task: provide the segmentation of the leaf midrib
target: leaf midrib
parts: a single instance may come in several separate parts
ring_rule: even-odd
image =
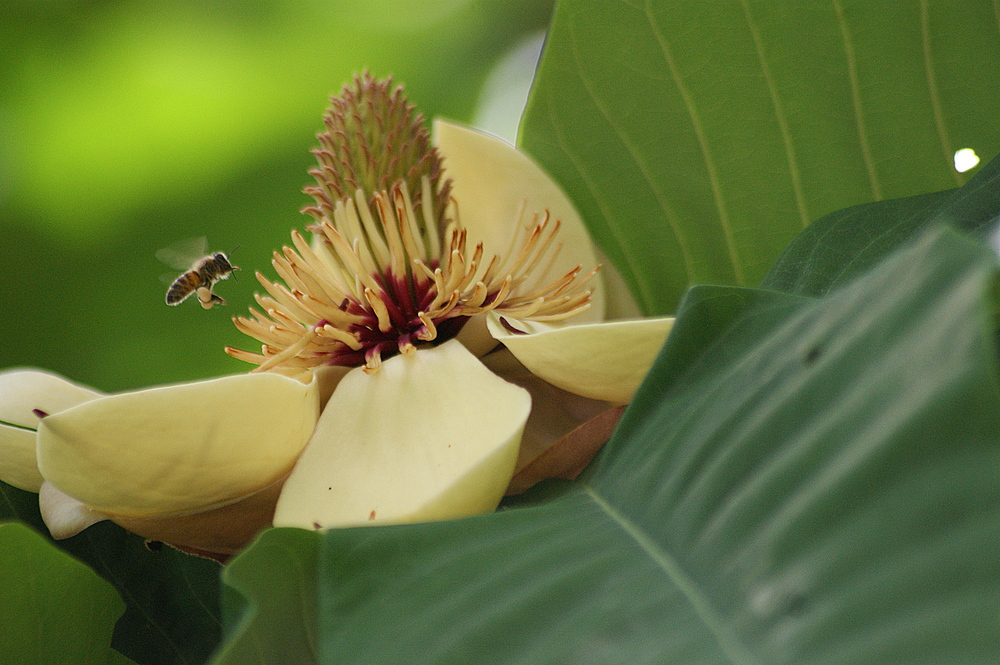
[[[749,665],[762,663],[758,657],[730,635],[722,628],[724,624],[723,617],[715,611],[711,602],[699,589],[676,560],[645,533],[640,526],[628,518],[602,497],[590,483],[581,483],[583,491],[610,520],[619,526],[626,535],[647,554],[653,563],[663,571],[670,580],[689,602],[694,611],[703,622],[706,628],[716,639],[718,646],[730,662]]]

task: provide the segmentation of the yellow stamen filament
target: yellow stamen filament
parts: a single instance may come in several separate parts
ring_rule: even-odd
[[[364,347],[353,335],[328,324],[317,330],[322,335],[343,343],[356,352]]]
[[[365,289],[365,296],[367,301],[376,315],[379,325],[379,330],[384,333],[389,332],[393,327],[388,310],[384,302],[370,289]]]
[[[493,311],[514,319],[557,322],[589,308],[590,290],[585,287],[597,268],[582,276],[579,265],[553,279],[549,277],[562,246],[557,239],[561,224],[546,213],[535,216],[528,225],[517,222],[508,253],[484,260],[486,249],[481,242],[469,249],[467,231],[457,222],[457,205],[451,201],[454,218],[437,227],[430,181],[423,178],[420,205],[415,207],[404,182],[367,200],[360,189],[351,197],[310,209],[316,220],[312,245],[297,231],[292,233],[292,245],[274,253],[272,263],[281,283],[256,275],[267,294],[255,296],[262,310],[250,309],[250,316],[234,318],[237,328],[263,342],[260,354],[227,348],[229,355],[259,365],[254,371],[275,371],[294,376],[325,364],[362,365],[367,373],[379,370],[383,356],[414,353],[420,344],[439,342],[441,334],[456,335],[465,318]],[[525,205],[523,200],[517,215],[521,220]],[[442,324],[457,317],[458,321],[442,328]]]
[[[422,191],[421,200],[421,205],[425,227],[431,225],[434,218],[433,201],[433,196],[430,179],[424,175],[421,180]],[[427,234],[428,244],[426,256],[433,257],[440,256],[441,250],[440,238],[437,232],[429,231]]]
[[[316,335],[316,330],[308,330],[299,340],[282,351],[270,357],[251,372],[260,372],[268,370],[282,362],[293,357],[298,354],[301,350],[305,349]]]
[[[405,252],[399,233],[399,224],[394,214],[393,207],[389,205],[381,192],[375,198],[387,244],[389,248],[390,258],[388,265],[391,273],[398,276],[405,274],[406,265],[404,260]]]
[[[437,338],[437,330],[433,320],[426,312],[421,312],[417,314],[426,329],[417,332],[417,338],[426,341],[431,341]]]
[[[351,246],[332,224],[326,221],[321,225],[325,235],[330,241],[337,257],[343,262],[350,272],[366,287],[377,291],[381,290],[361,261],[355,248]],[[361,243],[355,241],[356,245]]]
[[[394,192],[393,199],[397,209],[397,217],[400,222],[400,231],[409,256],[427,256],[426,250],[420,230],[417,224],[417,220],[407,186],[405,181],[401,181],[398,188]]]

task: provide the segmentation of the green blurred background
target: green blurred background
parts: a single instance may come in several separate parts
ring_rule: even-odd
[[[0,368],[35,365],[106,391],[246,371],[250,367],[223,354],[223,345],[257,349],[258,343],[235,330],[230,317],[245,313],[257,285],[254,269],[273,276],[269,255],[309,220],[297,212],[311,200],[302,193],[328,96],[363,69],[404,82],[411,99],[428,117],[439,115],[509,134],[516,122],[518,82],[529,81],[532,60],[510,55],[538,43],[552,12],[552,2],[538,0],[270,1],[238,3],[194,1],[148,2],[5,1],[0,43],[0,238],[7,257],[0,297]],[[172,271],[154,258],[158,249],[192,236],[207,236],[212,251],[227,251],[240,244],[232,260],[242,271],[217,289],[230,305],[205,311],[192,301],[166,307],[161,276]],[[494,69],[505,60],[521,64],[505,75]]]

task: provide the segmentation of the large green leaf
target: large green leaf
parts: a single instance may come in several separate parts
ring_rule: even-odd
[[[660,358],[616,433],[586,476],[540,504],[471,519],[434,524],[310,532],[272,529],[230,566],[228,582],[249,600],[229,597],[228,649],[258,648],[261,658],[219,662],[282,662],[281,649],[310,633],[310,663],[702,663],[887,664],[994,663],[1000,634],[1000,487],[1000,396],[994,343],[996,262],[987,248],[947,229],[935,228],[855,281],[820,299],[738,288],[704,287],[693,291]],[[279,570],[294,583],[272,584],[261,570]]]
[[[57,546],[88,565],[115,588],[125,602],[125,612],[115,625],[112,646],[141,665],[201,665],[217,644],[221,627],[219,603],[219,566],[215,562],[183,554],[167,547],[153,551],[144,546],[143,539],[127,532],[111,522],[102,522],[69,539],[55,542]],[[35,528],[38,533],[47,533],[38,511],[37,495],[0,483],[0,520],[16,519]],[[47,593],[44,589],[37,589],[40,595]]]
[[[24,524],[0,523],[0,611],[0,662],[22,665],[123,665],[132,662],[110,648],[113,625],[125,608],[114,588],[81,563],[57,549]]]
[[[956,187],[967,177],[954,171],[953,152],[969,146],[988,158],[1000,152],[1000,35],[992,1],[894,0],[730,0],[694,3],[641,0],[560,0],[522,127],[521,144],[567,189],[599,243],[622,272],[647,313],[671,313],[687,287],[696,282],[755,286],[791,238],[813,220],[847,206]]]
[[[958,189],[861,205],[831,213],[818,220],[797,236],[775,261],[762,283],[762,287],[806,295],[823,295],[832,288],[847,283],[877,263],[927,225],[936,223],[947,224],[982,235],[994,233],[1000,206],[1000,157],[993,160],[965,185]]]

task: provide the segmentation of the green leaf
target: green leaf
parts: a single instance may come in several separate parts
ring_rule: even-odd
[[[317,534],[295,528],[266,531],[253,546],[254,556],[238,556],[225,568],[223,593],[225,626],[244,638],[225,642],[211,662],[217,665],[271,665],[277,663],[292,663],[304,665],[316,662],[316,604]]]
[[[993,3],[987,0],[948,3],[769,0],[684,3],[631,0],[563,0],[559,3],[521,130],[520,144],[562,184],[579,208],[595,238],[625,277],[646,313],[672,313],[686,288],[695,282],[755,286],[792,237],[820,216],[852,205],[956,187],[968,177],[953,170],[953,152],[970,146],[986,159],[1000,152],[1000,43]]]
[[[917,231],[933,223],[947,224],[982,235],[993,232],[997,221],[997,212],[1000,208],[1000,158],[995,158],[970,181],[961,188],[912,197],[861,205],[829,214],[818,220],[796,237],[774,263],[762,283],[762,287],[811,296],[823,295],[832,288],[848,282],[867,270],[901,245],[909,241]]]
[[[113,626],[125,607],[114,588],[81,563],[60,551],[27,526],[15,523],[0,523],[0,574],[5,582],[0,587],[0,622],[3,638],[0,642],[0,661],[22,665],[56,665],[123,664],[133,662],[110,649]]]
[[[110,522],[101,522],[90,527],[76,536],[52,544],[88,565],[116,589],[126,604],[125,613],[115,626],[112,647],[142,665],[190,665],[203,663],[218,643],[221,630],[219,602],[219,565],[215,562],[183,554],[168,547],[153,552],[145,546],[143,539]],[[0,520],[16,519],[34,527],[37,533],[48,534],[38,512],[37,495],[0,483]]]
[[[615,435],[584,477],[538,505],[447,523],[334,530],[323,534],[270,530],[230,565],[230,582],[249,602],[230,595],[227,648],[277,654],[283,640],[317,650],[301,662],[374,663],[705,663],[886,664],[994,662],[1000,630],[1000,499],[1000,396],[994,334],[996,258],[979,243],[937,227],[854,281],[821,299],[727,287],[705,287],[692,292],[658,361]],[[275,572],[295,584],[274,583],[262,570]]]

